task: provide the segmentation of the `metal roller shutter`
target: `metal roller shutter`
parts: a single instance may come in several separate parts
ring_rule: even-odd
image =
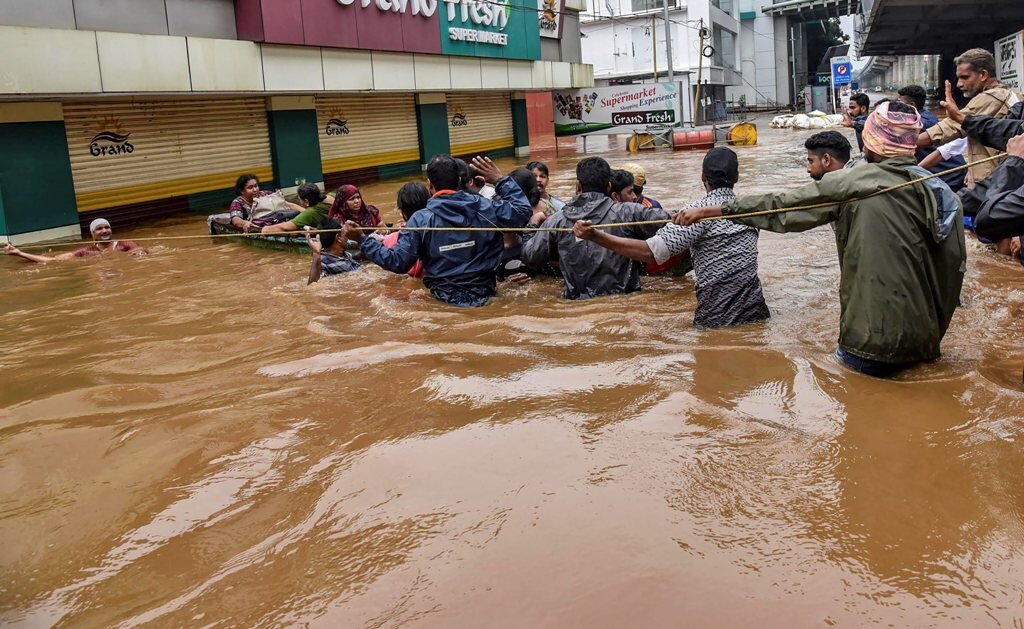
[[[322,164],[324,174],[419,161],[419,152],[415,99],[413,94],[376,95],[362,94],[317,96],[316,104]]]
[[[510,93],[465,93],[447,94],[447,113],[449,120],[449,134],[452,155],[465,155],[478,154],[514,146]]]
[[[244,99],[76,102],[64,103],[65,124],[79,212],[84,212],[233,187],[236,176],[249,171],[265,181],[273,178],[265,101],[261,98]]]

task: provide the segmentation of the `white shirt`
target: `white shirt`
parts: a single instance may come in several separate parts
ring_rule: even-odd
[[[937,147],[938,152],[942,155],[943,159],[947,160],[959,155],[963,155],[966,151],[968,147],[968,140],[966,136],[952,141],[941,146]]]

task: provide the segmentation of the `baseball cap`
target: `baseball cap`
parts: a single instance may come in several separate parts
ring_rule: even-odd
[[[637,163],[629,163],[622,166],[621,169],[626,171],[632,174],[634,178],[634,186],[643,187],[646,183],[645,169]]]

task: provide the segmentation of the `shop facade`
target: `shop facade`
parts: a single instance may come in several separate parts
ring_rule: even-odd
[[[90,22],[44,7],[18,13],[0,6],[0,144],[19,149],[0,153],[0,239],[20,243],[79,236],[82,225],[101,215],[120,226],[184,212],[211,212],[229,203],[237,175],[251,172],[266,186],[289,190],[306,181],[330,187],[416,173],[436,154],[508,156],[529,154],[526,94],[592,85],[591,67],[579,64],[578,10],[571,1],[397,0],[348,1],[342,0],[192,0],[192,9],[205,6],[207,19],[188,24],[176,0],[138,0],[140,8],[162,3],[163,13],[153,10],[132,20],[89,12],[87,0],[69,0]],[[46,204],[38,202],[39,190],[47,190]]]

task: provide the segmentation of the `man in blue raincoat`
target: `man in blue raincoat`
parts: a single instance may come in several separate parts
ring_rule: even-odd
[[[524,227],[532,215],[532,207],[519,186],[510,177],[500,177],[500,171],[488,157],[475,157],[471,164],[487,182],[495,185],[497,198],[490,200],[462,189],[461,170],[456,160],[449,155],[437,155],[427,165],[427,176],[432,197],[425,208],[415,213],[406,224],[406,228],[437,227],[438,231],[401,230],[396,246],[388,250],[377,238],[367,237],[356,223],[347,222],[342,233],[346,238],[359,242],[362,253],[370,261],[394,273],[404,274],[420,259],[423,264],[425,285],[435,298],[448,304],[461,307],[485,306],[496,293],[496,272],[504,246],[501,229]],[[445,228],[487,227],[494,231],[460,231]]]

